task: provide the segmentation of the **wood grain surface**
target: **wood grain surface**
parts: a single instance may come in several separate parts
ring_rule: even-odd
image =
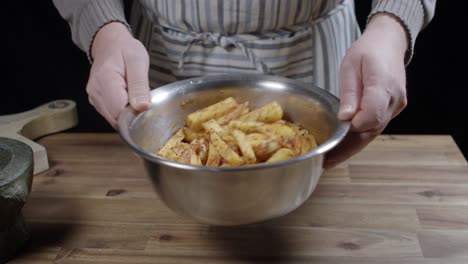
[[[318,263],[322,264],[351,263],[468,264],[468,164],[450,136],[380,136],[365,150],[347,162],[325,173],[311,197],[303,206],[286,216],[260,224],[238,227],[217,227],[202,225],[172,212],[159,200],[143,170],[141,162],[120,140],[116,134],[69,134],[65,133],[42,138],[39,143],[48,149],[50,169],[35,176],[32,192],[23,211],[32,231],[32,239],[28,247],[16,258],[8,263],[116,263],[230,263]]]

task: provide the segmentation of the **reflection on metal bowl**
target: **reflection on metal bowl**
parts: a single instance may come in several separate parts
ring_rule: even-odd
[[[193,218],[200,222],[215,225],[236,225],[253,223],[267,220],[287,214],[303,204],[310,196],[317,184],[322,172],[324,154],[335,146],[342,140],[349,129],[349,123],[340,121],[336,118],[340,100],[329,93],[317,87],[308,86],[300,82],[280,77],[260,75],[217,75],[185,80],[173,83],[151,91],[152,100],[151,108],[143,113],[136,113],[128,107],[120,116],[118,121],[120,137],[144,160],[145,168],[153,183],[155,190],[167,206],[175,211]],[[251,165],[242,167],[207,167],[182,164],[159,157],[154,154],[177,129],[183,126],[186,116],[190,113],[231,96],[239,102],[249,101],[251,109],[256,108],[272,101],[277,101],[282,107],[288,120],[301,125],[310,131],[318,139],[319,147],[306,154],[287,160],[275,163]]]

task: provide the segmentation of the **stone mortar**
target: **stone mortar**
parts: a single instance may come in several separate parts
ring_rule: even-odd
[[[27,242],[30,236],[21,211],[28,198],[32,186],[33,164],[33,153],[31,148],[26,144],[14,139],[0,137],[0,263],[3,263],[12,258]]]

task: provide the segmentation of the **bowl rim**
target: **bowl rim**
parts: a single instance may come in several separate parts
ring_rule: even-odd
[[[125,115],[134,115],[133,121],[145,112],[138,112],[129,105],[122,111],[117,120],[118,128],[118,133],[124,142],[139,155],[147,160],[163,165],[179,169],[190,170],[214,172],[224,172],[247,171],[274,168],[285,166],[303,161],[324,154],[334,148],[344,139],[350,128],[350,122],[341,120],[336,117],[337,128],[330,138],[313,150],[301,155],[282,161],[270,163],[263,163],[230,167],[212,167],[201,165],[195,165],[185,164],[174,161],[158,156],[143,149],[134,142],[130,135],[130,128],[133,123],[132,121],[127,127],[125,120]],[[152,98],[155,94],[168,92],[176,87],[185,85],[188,83],[195,83],[211,81],[221,81],[226,80],[233,81],[240,80],[244,81],[252,79],[266,81],[277,81],[285,83],[292,83],[303,86],[307,85],[317,93],[339,105],[339,99],[329,92],[314,85],[305,84],[296,80],[278,76],[255,74],[226,74],[224,75],[212,75],[186,79],[167,84],[152,90],[151,93]]]

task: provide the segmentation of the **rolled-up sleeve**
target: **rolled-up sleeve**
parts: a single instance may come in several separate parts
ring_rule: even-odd
[[[73,42],[81,49],[87,53],[89,59],[91,60],[90,52],[93,39],[98,30],[104,25],[110,22],[116,21],[125,24],[130,30],[130,28],[125,18],[122,0],[53,0],[54,5],[58,10],[61,16],[68,21],[71,29],[72,37]]]
[[[368,18],[368,22],[375,14],[382,13],[388,13],[398,17],[405,28],[409,37],[410,43],[406,59],[406,64],[410,61],[414,51],[414,47],[416,39],[420,31],[429,24],[433,17],[436,3],[436,0],[373,0],[371,13]]]

